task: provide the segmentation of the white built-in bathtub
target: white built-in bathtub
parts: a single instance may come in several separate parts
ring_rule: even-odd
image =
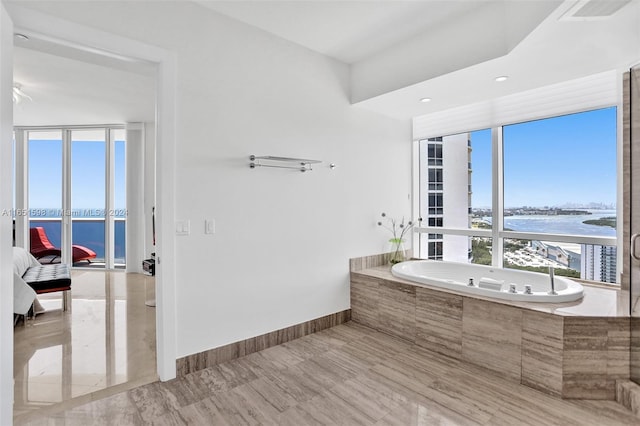
[[[518,301],[555,303],[576,301],[583,297],[583,289],[582,285],[570,279],[556,275],[554,279],[556,295],[551,293],[550,275],[511,269],[505,269],[479,265],[442,261],[417,260],[398,263],[392,267],[392,274],[397,277],[431,286],[443,288],[499,299]],[[531,285],[531,294],[525,294],[526,285]],[[515,284],[515,293],[509,290]],[[468,285],[471,278],[473,282],[473,286]]]

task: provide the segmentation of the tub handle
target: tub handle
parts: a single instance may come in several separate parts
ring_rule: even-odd
[[[636,233],[631,236],[630,251],[630,253],[633,259],[638,260],[640,260],[640,257],[637,255],[636,250],[636,241],[640,234]]]

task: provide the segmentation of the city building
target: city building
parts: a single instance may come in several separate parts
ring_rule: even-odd
[[[592,245],[582,244],[582,257],[581,278],[584,279],[602,282],[617,283],[617,248],[613,246]]]
[[[579,245],[575,244],[553,244],[548,242],[533,240],[531,242],[531,246],[535,253],[540,256],[554,261],[561,265],[576,271],[580,271],[582,262],[581,263],[582,256]]]
[[[438,227],[461,228],[465,229],[471,227],[471,199],[472,195],[471,180],[472,167],[471,160],[471,142],[469,133],[465,133],[450,136],[431,138],[420,142],[421,169],[420,174],[421,183],[420,190],[420,214],[425,225]],[[419,252],[421,257],[436,260],[468,262],[471,248],[471,239],[465,236],[447,235],[436,233],[430,233],[421,235]]]

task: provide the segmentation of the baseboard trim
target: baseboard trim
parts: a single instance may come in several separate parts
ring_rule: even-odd
[[[176,376],[180,377],[199,370],[235,359],[274,346],[329,328],[348,322],[351,318],[351,309],[318,318],[251,338],[202,352],[183,357],[176,360]]]

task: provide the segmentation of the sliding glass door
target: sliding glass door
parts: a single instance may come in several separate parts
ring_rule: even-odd
[[[29,197],[17,198],[27,200],[26,206],[16,206],[16,212],[21,208],[27,212],[31,252],[43,262],[66,262],[78,267],[125,268],[126,197],[125,192],[125,130],[119,127],[97,127],[93,128],[67,128],[49,129],[29,128],[15,129],[21,133],[26,144],[26,169],[17,165],[16,174],[27,174],[26,191]]]
[[[85,263],[105,266],[107,258],[105,249],[106,245],[106,177],[107,145],[105,141],[105,129],[92,129],[88,130],[71,130],[71,159],[70,163],[71,183],[71,207],[72,251],[73,263],[78,266]]]
[[[27,160],[28,168],[28,225],[30,229],[31,247],[32,253],[43,262],[60,262],[62,254],[63,227],[62,223],[64,209],[62,197],[63,191],[63,136],[61,130],[53,130],[49,131],[28,131],[26,139],[28,156]],[[24,209],[17,209],[19,214],[24,215]]]

